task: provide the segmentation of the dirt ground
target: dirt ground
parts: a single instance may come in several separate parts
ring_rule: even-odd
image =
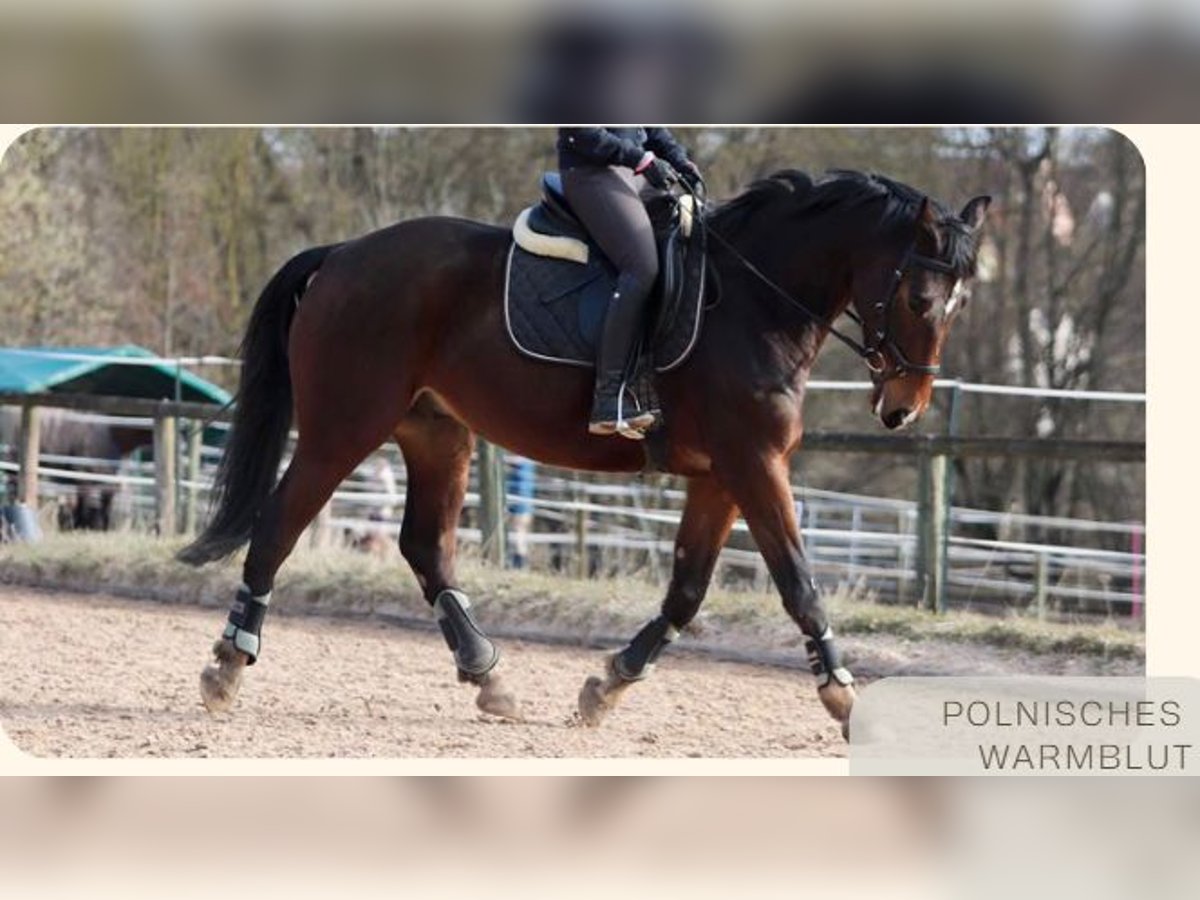
[[[224,616],[215,610],[117,598],[8,587],[0,588],[0,650],[5,664],[0,684],[0,721],[8,737],[26,753],[54,757],[741,757],[844,757],[846,744],[818,702],[811,677],[802,671],[726,662],[673,651],[650,679],[627,692],[620,708],[596,731],[573,724],[576,695],[585,678],[602,667],[600,650],[502,640],[504,674],[523,703],[527,722],[510,724],[484,716],[474,706],[474,689],[456,682],[451,658],[439,635],[377,622],[278,615],[267,619],[261,662],[248,670],[235,709],[219,717],[208,714],[199,702],[198,677]]]
[[[263,660],[247,671],[241,694],[231,713],[210,716],[199,702],[198,677],[224,621],[223,609],[9,585],[0,587],[0,725],[16,746],[36,756],[97,757],[615,757],[843,757],[847,752],[840,733],[819,704],[795,629],[781,630],[778,642],[715,641],[703,626],[673,647],[651,678],[627,691],[621,705],[597,731],[578,726],[573,718],[578,690],[587,676],[601,672],[603,650],[500,638],[503,674],[523,704],[526,722],[511,723],[484,716],[474,706],[475,689],[457,683],[449,652],[436,632],[417,630],[374,617],[351,619],[274,610],[265,625]],[[1140,662],[1085,654],[1036,654],[978,643],[872,634],[843,636],[844,655],[862,684],[886,675],[1140,675]],[[722,655],[775,665],[721,661]],[[688,642],[711,652],[687,653]]]

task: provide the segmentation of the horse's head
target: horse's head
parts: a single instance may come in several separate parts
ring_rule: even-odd
[[[895,244],[854,275],[851,290],[863,326],[866,361],[872,374],[871,408],[888,429],[900,428],[917,419],[928,407],[935,377],[939,374],[942,348],[953,321],[966,305],[968,285],[974,274],[979,235],[991,198],[982,195],[969,201],[958,216],[945,214],[925,198],[920,203],[914,230],[909,226]]]

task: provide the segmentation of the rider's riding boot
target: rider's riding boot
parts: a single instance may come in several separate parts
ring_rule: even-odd
[[[631,439],[642,439],[644,431],[653,425],[657,417],[653,411],[639,411],[631,392],[624,388],[625,377],[640,321],[640,305],[622,302],[621,292],[617,290],[612,299],[606,317],[598,351],[593,404],[588,432],[605,435],[619,433]]]

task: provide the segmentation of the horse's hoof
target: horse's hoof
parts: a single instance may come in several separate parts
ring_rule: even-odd
[[[206,666],[200,677],[200,691],[203,704],[210,713],[226,712],[231,708],[237,696],[247,659],[245,655],[233,647],[232,643],[226,639],[220,639],[214,644],[213,652],[218,664]]]
[[[219,713],[228,711],[232,706],[236,697],[240,683],[240,671],[231,678],[220,668],[209,665],[203,670],[200,677],[200,691],[203,704],[210,713]]]
[[[578,708],[582,722],[589,727],[598,727],[612,707],[604,689],[604,680],[594,675],[587,678],[578,698]]]
[[[615,654],[606,661],[606,677],[589,676],[580,692],[578,700],[578,710],[583,723],[591,728],[599,726],[608,713],[617,705],[623,693],[633,682],[622,677],[615,668]]]
[[[498,674],[488,674],[480,686],[475,705],[483,712],[510,720],[519,721],[523,719],[519,704],[515,696],[506,686]]]
[[[850,714],[856,698],[856,694],[852,684],[843,685],[832,679],[826,685],[818,689],[818,695],[824,707],[831,716],[843,726],[843,737],[848,740]]]

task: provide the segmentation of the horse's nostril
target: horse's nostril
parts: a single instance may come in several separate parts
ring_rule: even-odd
[[[888,429],[895,429],[901,426],[906,420],[909,414],[909,410],[904,408],[900,408],[889,413],[883,418],[883,422]]]

